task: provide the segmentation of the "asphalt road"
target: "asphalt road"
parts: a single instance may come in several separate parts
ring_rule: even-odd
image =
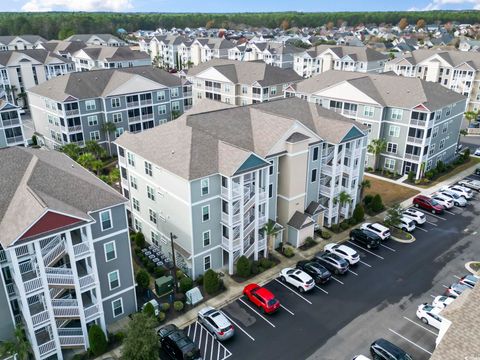
[[[195,323],[186,330],[200,347],[205,360],[239,359],[315,359],[330,360],[349,359],[358,354],[369,355],[369,344],[380,336],[386,338],[410,353],[414,359],[428,359],[433,351],[437,332],[435,328],[423,324],[416,318],[415,311],[419,304],[431,301],[434,296],[439,295],[451,284],[466,273],[464,263],[480,256],[480,244],[475,240],[480,223],[480,194],[477,200],[473,199],[465,209],[455,208],[441,216],[427,215],[427,223],[415,231],[416,241],[408,245],[390,240],[378,249],[371,252],[347,243],[360,252],[362,262],[353,267],[352,271],[343,276],[338,276],[310,293],[302,295],[275,279],[264,285],[279,298],[283,307],[273,315],[261,315],[248,300],[243,297],[223,308],[224,313],[233,321],[236,328],[236,336],[220,345]]]
[[[480,136],[461,136],[460,139],[460,143],[464,146],[462,147],[467,148],[467,146],[470,150],[471,154],[473,154],[477,148],[480,148]]]

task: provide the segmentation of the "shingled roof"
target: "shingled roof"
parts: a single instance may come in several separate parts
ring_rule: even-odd
[[[468,51],[468,52],[453,50],[449,51],[432,49],[419,49],[411,52],[410,54],[398,57],[390,61],[390,63],[397,63],[405,59],[405,60],[409,61],[412,65],[416,65],[433,56],[437,55],[447,62],[453,67],[456,67],[463,64],[467,62],[476,70],[480,70],[480,53]]]
[[[388,59],[388,56],[377,51],[367,47],[353,46],[341,46],[323,45],[319,45],[315,47],[308,50],[307,52],[310,56],[315,57],[320,55],[324,53],[329,50],[333,52],[338,58],[342,58],[348,56],[357,61],[366,62],[379,61]]]

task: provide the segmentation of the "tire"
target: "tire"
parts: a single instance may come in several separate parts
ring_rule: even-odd
[[[428,325],[428,320],[426,318],[422,317],[421,320],[423,323]]]
[[[367,248],[370,249],[371,249],[371,245],[369,244],[367,244]]]
[[[436,214],[436,211],[434,210],[432,210],[432,214]]]
[[[418,204],[414,204],[414,207],[418,208],[420,206]]]
[[[458,204],[460,203],[456,202],[453,204],[458,207],[460,205]]]
[[[281,276],[280,280],[284,283],[286,283],[286,278],[283,276]]]
[[[298,289],[299,292],[302,293],[305,291],[303,287],[301,286],[299,286]]]

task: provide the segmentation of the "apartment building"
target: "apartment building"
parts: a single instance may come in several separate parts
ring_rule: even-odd
[[[209,61],[213,59],[227,59],[229,54],[229,50],[235,46],[232,41],[222,38],[199,38],[194,40],[190,47],[190,60],[193,65],[198,65],[201,63]]]
[[[160,67],[171,69],[180,69],[184,67],[188,67],[189,62],[191,62],[191,58],[190,47],[193,41],[192,39],[183,36],[175,35],[164,35],[160,36],[156,36],[149,40],[149,51],[152,61]]]
[[[63,57],[67,59],[71,59],[73,54],[87,46],[88,45],[81,41],[72,41],[74,42],[66,41],[58,41],[54,40],[39,44],[36,48],[39,49],[43,49]]]
[[[0,92],[0,96],[5,95],[7,100],[15,104],[26,106],[22,98],[17,100],[17,95],[36,85],[40,84],[54,77],[74,71],[74,66],[73,62],[58,55],[42,49],[34,49],[32,50],[10,51],[4,51],[0,52]]]
[[[37,35],[21,35],[19,36],[0,36],[0,51],[17,50],[35,49],[38,45],[47,42],[47,40]]]
[[[465,52],[454,50],[449,51],[420,49],[411,52],[410,54],[398,57],[390,61],[385,64],[385,71],[393,71],[395,74],[406,77],[416,77],[427,81],[439,83],[446,88],[467,96],[466,111],[480,111],[480,53],[476,52]]]
[[[2,340],[12,338],[16,324],[24,328],[35,359],[63,359],[73,349],[87,350],[89,346],[88,329],[92,324],[98,324],[105,332],[110,325],[137,310],[129,236],[124,197],[60,152],[14,147],[0,150],[0,177],[2,185],[0,196],[0,245],[0,283],[0,310],[1,316],[0,335]]]
[[[142,66],[147,66],[151,65],[151,60],[149,54],[141,51],[133,50],[126,46],[120,47],[91,46],[85,47],[73,53],[71,57],[75,64],[76,71],[85,71],[102,69],[131,67]]]
[[[387,143],[386,151],[381,154],[377,167],[401,174],[407,174],[411,171],[415,173],[417,179],[422,177],[423,173],[433,168],[440,161],[447,163],[455,158],[466,98],[437,84],[416,78],[399,77],[394,75],[337,71],[331,70],[300,82],[287,89],[286,96],[296,96],[330,109],[367,126],[370,139],[384,139]],[[367,155],[367,166],[374,167],[376,161],[372,153]]]
[[[83,42],[89,46],[105,46],[116,47],[125,46],[128,44],[122,40],[117,37],[110,34],[75,34],[64,40],[70,42],[78,41]]]
[[[367,137],[363,126],[335,112],[295,98],[291,98],[240,107],[204,100],[174,122],[138,134],[124,133],[117,141],[123,194],[130,199],[131,220],[136,230],[144,233],[147,241],[158,246],[167,256],[171,256],[170,233],[175,235],[174,245],[177,263],[194,278],[208,270],[226,268],[231,275],[238,258],[243,255],[257,259],[271,251],[283,241],[298,247],[313,233],[315,225],[331,224],[343,217],[349,217],[353,208],[358,201],[358,185],[362,180]],[[271,243],[267,243],[264,227],[269,220],[275,223],[276,235]],[[351,203],[340,206],[335,199],[342,190],[352,197]]]
[[[15,146],[24,145],[25,141],[21,117],[18,107],[10,103],[0,99],[0,149],[6,147],[11,146]]]
[[[262,60],[266,63],[273,66],[285,69],[289,68],[293,68],[294,61],[294,57],[304,52],[305,50],[291,45],[280,42],[262,42],[258,43],[251,43],[238,45],[228,50],[228,59],[233,60],[253,61]]]
[[[138,132],[168,122],[191,107],[191,88],[188,82],[163,70],[147,66],[71,73],[51,80],[28,90],[28,96],[32,119],[40,141],[50,148],[55,148],[68,143],[75,143],[82,147],[87,140],[94,140],[106,147],[109,152],[115,151],[110,143],[125,131]],[[105,132],[102,127],[107,121],[113,123],[117,128],[111,133]]]
[[[234,105],[245,105],[260,102],[269,101],[283,97],[284,89],[290,85],[303,79],[295,73],[292,69],[283,69],[266,64],[262,61],[238,61],[223,59],[215,59],[201,64],[188,70],[186,76],[192,85],[193,91],[193,99],[194,103],[202,99],[209,99],[223,102]]]
[[[351,46],[342,46],[320,45],[295,55],[293,67],[296,73],[303,77],[309,77],[330,70],[355,71],[365,73],[370,72],[374,72],[378,73],[383,71],[384,65],[388,59],[388,56],[377,51],[367,47]]]

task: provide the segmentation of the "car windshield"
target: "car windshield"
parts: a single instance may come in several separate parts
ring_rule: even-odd
[[[439,205],[438,204],[438,202],[434,199],[432,199],[431,202],[433,206]]]
[[[277,302],[277,301],[274,297],[274,299],[269,300],[267,303],[268,306],[274,306]]]
[[[429,312],[434,309],[432,308],[434,307],[427,305],[425,305],[423,308],[424,311]]]

